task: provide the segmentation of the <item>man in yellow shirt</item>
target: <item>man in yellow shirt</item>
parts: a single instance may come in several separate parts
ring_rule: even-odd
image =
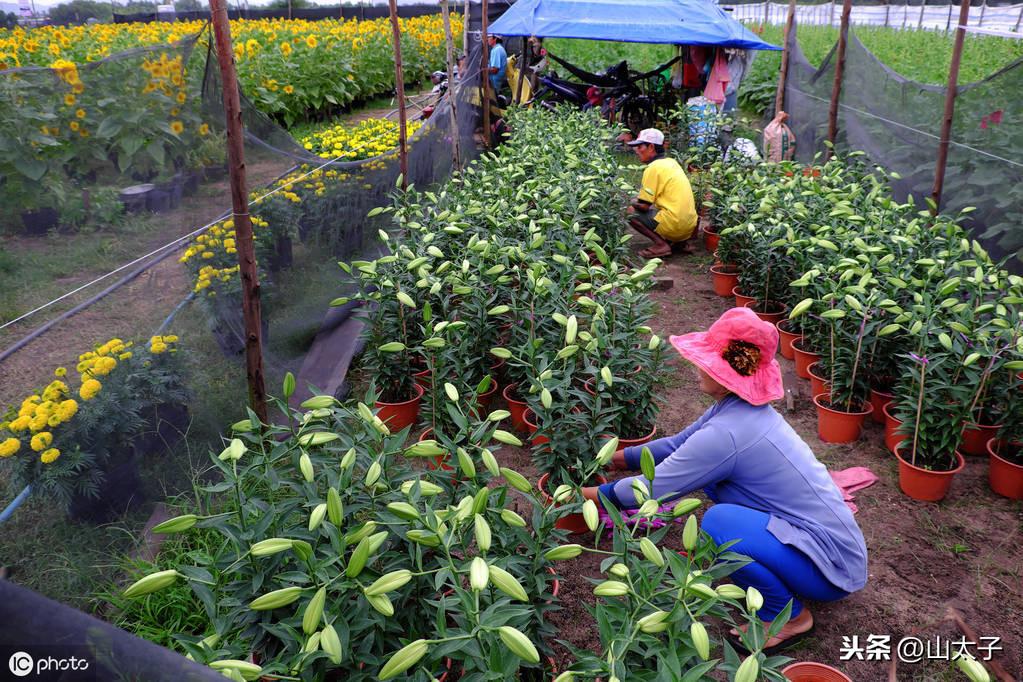
[[[653,242],[652,246],[640,251],[640,255],[647,258],[671,256],[674,247],[683,253],[693,253],[691,239],[695,233],[698,219],[692,189],[684,170],[676,160],[664,156],[664,136],[661,131],[652,128],[643,130],[635,140],[628,143],[647,167],[644,172],[639,193],[628,210],[629,225]]]

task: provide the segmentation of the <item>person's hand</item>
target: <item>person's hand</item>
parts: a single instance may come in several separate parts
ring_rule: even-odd
[[[630,215],[635,214],[636,212],[635,206],[631,205],[627,207],[627,214]]]
[[[619,449],[613,454],[610,464],[612,470],[627,471],[628,467],[626,463],[624,449]]]
[[[599,488],[595,486],[590,487],[583,487],[579,490],[584,499],[593,501],[599,504],[599,497],[598,492]]]

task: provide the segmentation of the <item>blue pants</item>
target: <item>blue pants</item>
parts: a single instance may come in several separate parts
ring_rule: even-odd
[[[769,514],[738,505],[718,503],[712,506],[703,516],[702,527],[718,545],[738,539],[728,550],[751,557],[752,561],[730,575],[733,582],[743,588],[754,587],[764,596],[764,606],[757,614],[763,621],[772,621],[788,603],[792,601],[791,618],[798,616],[803,608],[800,597],[820,601],[834,601],[846,597],[849,593],[832,585],[808,556],[796,548],[782,543],[767,530]]]

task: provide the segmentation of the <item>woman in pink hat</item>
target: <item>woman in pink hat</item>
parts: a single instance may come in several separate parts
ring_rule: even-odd
[[[835,601],[863,588],[867,580],[867,554],[863,536],[837,486],[813,452],[769,402],[784,397],[781,370],[775,358],[778,331],[746,308],[734,308],[724,313],[707,331],[669,337],[673,346],[699,370],[701,390],[717,401],[697,421],[678,434],[648,444],[657,465],[650,497],[664,501],[702,489],[715,504],[703,515],[702,527],[718,545],[738,541],[729,549],[753,560],[730,575],[741,588],[754,587],[764,596],[764,607],[757,613],[766,623],[771,621],[792,601],[791,618],[778,635],[767,641],[765,652],[774,652],[806,636],[813,628],[813,617],[800,600]],[[632,485],[641,476],[625,478],[602,486],[582,489],[585,497],[624,508],[638,507]],[[613,464],[619,469],[638,470],[642,446],[626,448],[615,454]]]

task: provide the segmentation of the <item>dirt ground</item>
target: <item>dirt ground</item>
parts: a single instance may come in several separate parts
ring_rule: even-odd
[[[793,410],[782,401],[775,405],[831,471],[862,465],[880,477],[875,485],[855,493],[856,517],[865,537],[869,554],[869,582],[864,589],[842,601],[826,604],[808,603],[816,622],[815,635],[785,653],[796,660],[818,661],[840,668],[856,682],[965,680],[947,661],[899,662],[892,678],[890,660],[840,660],[843,638],[857,636],[864,646],[869,635],[890,635],[893,660],[900,639],[914,636],[937,653],[936,637],[943,647],[963,636],[946,616],[950,608],[958,610],[978,638],[999,637],[1003,650],[994,655],[1016,680],[1023,674],[1023,567],[1023,504],[995,496],[987,486],[987,458],[970,458],[945,501],[937,504],[912,501],[899,490],[895,460],[883,446],[881,426],[869,424],[859,442],[847,445],[824,444],[816,435],[816,412],[810,400],[808,383],[795,377],[792,363],[779,356],[793,400]],[[732,302],[714,295],[707,270],[712,260],[701,248],[695,256],[672,256],[657,274],[674,279],[674,288],[652,294],[661,308],[652,326],[661,337],[706,329]],[[600,555],[587,555],[559,565],[562,610],[551,616],[561,639],[577,646],[599,649],[598,635],[585,607],[594,603],[591,578],[599,578]],[[672,364],[677,373],[667,386],[664,405],[657,426],[660,434],[674,434],[695,420],[711,403],[699,391],[694,371],[680,358]],[[526,450],[503,448],[501,462],[537,479]],[[669,534],[669,545],[681,548],[680,532]],[[570,663],[565,648],[559,645],[559,665]],[[578,536],[581,543],[593,543],[593,536]]]

